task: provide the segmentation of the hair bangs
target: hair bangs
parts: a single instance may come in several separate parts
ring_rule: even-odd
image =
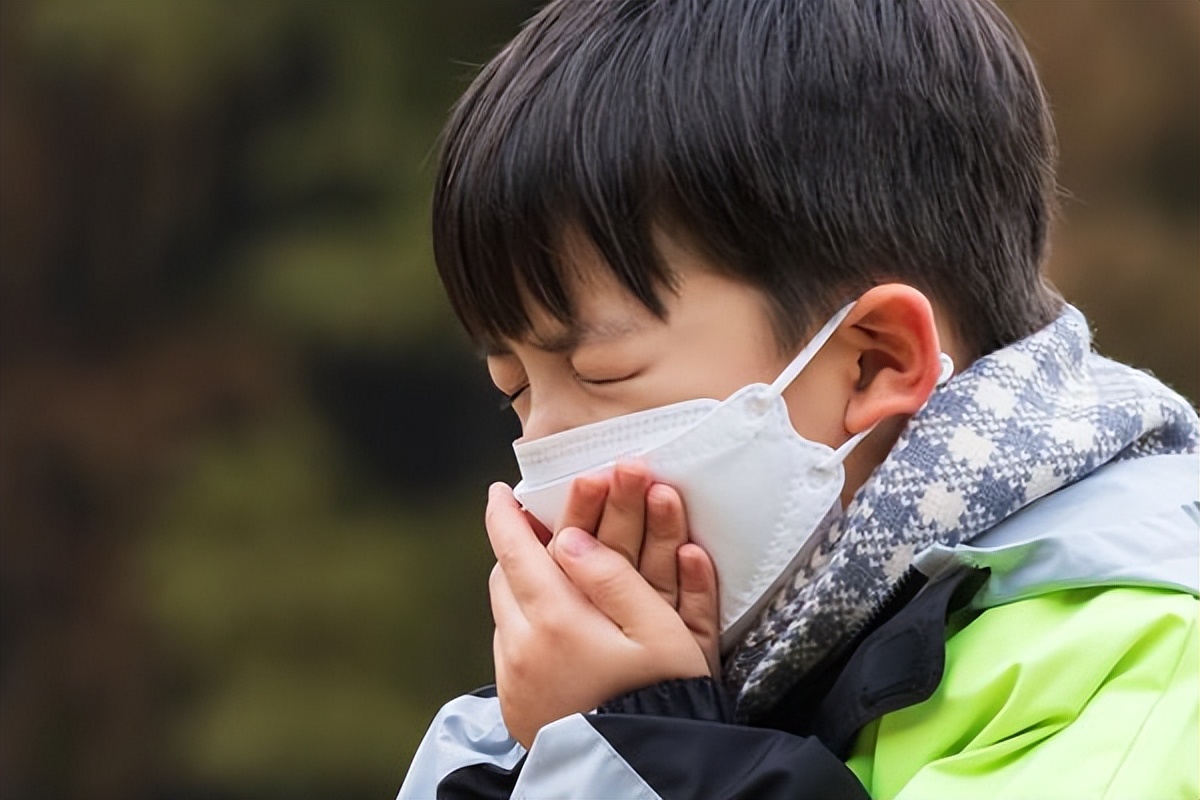
[[[576,236],[592,247],[605,268],[648,309],[659,316],[666,312],[658,292],[673,280],[653,241],[656,212],[663,204],[652,189],[658,184],[647,166],[659,161],[652,149],[655,137],[649,135],[643,58],[620,56],[619,50],[635,48],[636,25],[617,26],[618,37],[598,19],[619,11],[632,24],[627,4],[598,3],[588,25],[608,29],[608,46],[584,49],[564,47],[559,39],[586,36],[588,31],[557,31],[552,13],[535,16],[518,37],[485,68],[458,104],[444,133],[441,162],[433,201],[433,235],[435,258],[452,306],[474,342],[497,349],[504,339],[519,338],[529,331],[531,306],[540,307],[562,322],[569,322],[574,312],[573,289],[593,260],[577,260]]]
[[[779,345],[790,348],[835,307],[880,281],[908,282],[946,306],[969,348],[979,355],[1028,334],[1053,319],[1061,302],[1041,272],[1054,194],[1054,131],[1032,61],[1012,26],[985,0],[552,0],[483,70],[456,107],[446,128],[433,205],[433,240],[438,267],[453,307],[473,340],[488,347],[527,334],[536,307],[569,324],[580,275],[598,260],[642,305],[662,317],[661,289],[674,287],[674,277],[655,245],[657,229],[696,247],[714,268],[757,287],[770,300]],[[576,240],[596,251],[580,257]]]

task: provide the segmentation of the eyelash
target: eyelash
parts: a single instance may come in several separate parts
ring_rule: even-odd
[[[503,393],[499,401],[499,407],[501,411],[505,411],[510,410],[517,399],[530,387],[528,383],[510,394],[508,393]],[[603,379],[593,380],[584,378],[577,374],[575,378],[586,384],[595,385],[604,385],[617,383],[628,378]]]
[[[506,411],[512,408],[513,404],[519,396],[529,388],[528,383],[510,394],[502,392],[502,396],[499,401],[499,407],[501,411]]]

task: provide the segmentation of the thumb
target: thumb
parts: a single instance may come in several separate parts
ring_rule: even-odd
[[[658,617],[658,609],[675,613],[662,599],[658,592],[644,579],[623,555],[599,542],[595,537],[580,528],[570,527],[560,530],[553,540],[551,549],[556,562],[571,581],[598,609],[634,638],[635,629]]]

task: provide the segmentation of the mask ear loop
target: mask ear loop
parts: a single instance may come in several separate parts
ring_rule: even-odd
[[[881,420],[852,436],[840,446],[833,451],[830,456],[819,465],[819,469],[827,469],[842,463],[856,445],[873,432]],[[939,355],[939,362],[941,367],[934,391],[946,383],[953,375],[955,367],[952,358],[942,351]],[[932,396],[932,392],[922,405],[921,410],[927,405]]]
[[[951,357],[943,351],[939,355],[939,361],[941,365],[941,370],[935,388],[939,388],[949,381],[954,373],[955,366]]]
[[[857,300],[838,310],[829,321],[821,328],[772,383],[769,388],[777,395],[782,395],[783,391],[788,387],[808,364],[820,349],[831,337],[853,308]]]

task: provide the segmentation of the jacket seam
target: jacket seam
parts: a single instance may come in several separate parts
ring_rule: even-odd
[[[632,776],[639,783],[644,791],[649,792],[648,797],[661,798],[660,794],[652,787],[646,781],[632,766],[612,745],[607,739],[593,724],[588,715],[579,714],[575,715],[581,717],[608,756],[615,759],[619,762],[619,766]],[[513,800],[521,800],[521,798],[529,797],[522,786],[522,791],[519,795],[514,793]],[[534,751],[532,746],[530,752]]]

